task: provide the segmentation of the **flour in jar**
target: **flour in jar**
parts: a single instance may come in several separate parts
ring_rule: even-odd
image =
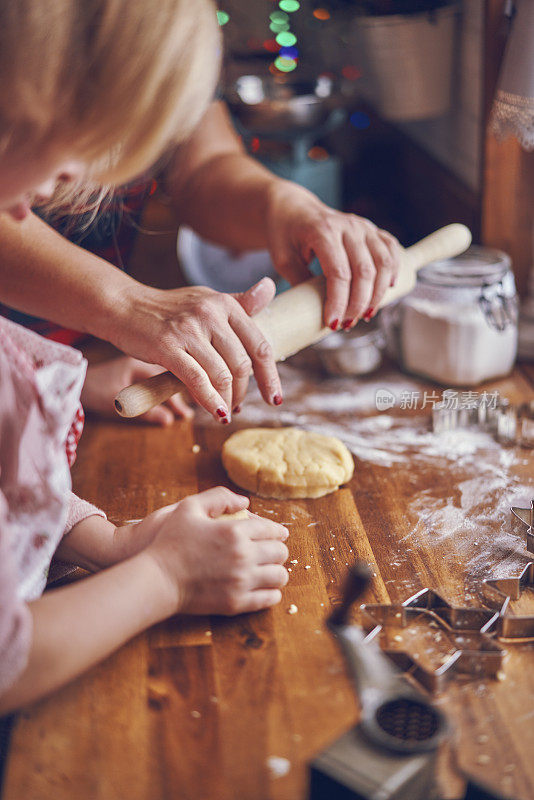
[[[395,306],[383,309],[380,319],[388,344],[388,350],[400,359],[401,364],[408,372],[433,380],[450,387],[470,387],[509,373],[514,363],[517,350],[517,294],[509,256],[499,251],[480,247],[471,247],[464,255],[434,262],[419,270],[415,288]]]
[[[404,367],[409,371],[435,380],[443,384],[454,386],[474,386],[486,380],[507,374],[513,366],[517,347],[517,328],[511,324],[501,331],[490,326],[481,309],[477,305],[459,306],[453,303],[442,303],[420,298],[410,298],[404,303],[401,333],[401,348]]]

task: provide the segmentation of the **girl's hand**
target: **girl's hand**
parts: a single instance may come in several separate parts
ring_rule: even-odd
[[[324,312],[324,322],[334,330],[339,327],[350,328],[362,317],[367,320],[373,316],[387,288],[395,283],[399,268],[400,246],[395,238],[366,219],[334,210],[324,204],[309,191],[292,183],[278,180],[272,183],[269,195],[267,223],[269,247],[276,271],[294,285],[310,277],[308,267],[314,256],[318,258],[327,281],[327,296]]]
[[[193,496],[151,514],[137,526],[149,528],[154,534],[153,542],[144,552],[153,558],[175,598],[175,612],[194,614],[219,614],[230,615],[259,610],[277,604],[281,599],[281,588],[287,583],[288,573],[283,565],[288,557],[288,550],[284,542],[289,535],[287,529],[280,524],[253,515],[246,519],[230,519],[220,516],[246,509],[249,500],[223,487],[218,487]]]
[[[271,302],[275,292],[274,283],[267,277],[246,292],[235,296],[214,291],[206,287],[194,287],[163,291],[136,284],[125,299],[124,307],[119,311],[120,329],[116,328],[109,337],[122,351],[132,353],[150,363],[158,363],[175,374],[186,386],[193,398],[219,421],[229,422],[232,411],[240,406],[246,393],[250,374],[253,370],[264,401],[277,406],[282,402],[281,386],[271,346],[250,317]]]
[[[125,355],[96,365],[89,366],[81,395],[82,404],[86,410],[117,419],[114,403],[114,398],[120,390],[134,382],[143,380],[161,372],[161,367],[143,362]],[[171,425],[176,417],[189,419],[193,417],[194,413],[184,400],[180,394],[176,394],[164,404],[153,408],[141,416],[140,419],[156,425],[166,426]]]

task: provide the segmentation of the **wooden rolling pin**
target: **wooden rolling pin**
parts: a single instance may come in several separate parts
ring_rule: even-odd
[[[273,348],[275,360],[280,361],[321,339],[332,331],[323,325],[323,310],[327,283],[322,275],[311,279],[275,297],[269,305],[252,318]],[[387,290],[379,306],[387,305],[410,292],[415,286],[417,271],[423,266],[434,261],[453,257],[465,251],[471,243],[471,233],[465,225],[451,224],[435,232],[402,252],[400,270],[396,285]],[[122,389],[115,399],[115,409],[122,417],[136,417],[168,399],[183,387],[183,383],[170,372],[165,372]]]

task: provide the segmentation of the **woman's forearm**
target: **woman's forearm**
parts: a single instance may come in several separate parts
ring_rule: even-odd
[[[187,224],[203,237],[227,247],[241,250],[266,249],[268,242],[267,222],[270,193],[284,189],[285,181],[275,177],[260,164],[243,154],[236,153],[218,156],[199,169],[191,181],[187,204],[176,194],[179,219]]]
[[[111,340],[113,336],[113,323],[132,288],[138,286],[134,280],[105,261],[73,244],[31,213],[23,222],[15,222],[8,215],[0,214],[0,302],[25,313],[45,318],[63,326]]]
[[[175,612],[177,603],[176,594],[153,559],[144,552],[103,572],[69,586],[48,592],[29,606],[33,617],[33,638],[27,666],[14,685],[0,697],[0,715],[5,714],[44,696],[68,682],[110,654],[138,633]]]
[[[267,241],[266,219],[270,192],[282,188],[286,183],[275,176],[258,162],[247,156],[231,122],[224,103],[219,102],[213,104],[189,141],[177,151],[173,160],[166,171],[164,185],[174,207],[179,221],[190,225],[201,235],[226,246],[241,249],[254,249],[266,247]]]

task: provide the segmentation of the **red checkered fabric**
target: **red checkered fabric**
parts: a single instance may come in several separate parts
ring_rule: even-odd
[[[85,416],[82,406],[80,402],[66,440],[66,451],[69,467],[72,467],[76,459],[77,446],[83,431]]]

